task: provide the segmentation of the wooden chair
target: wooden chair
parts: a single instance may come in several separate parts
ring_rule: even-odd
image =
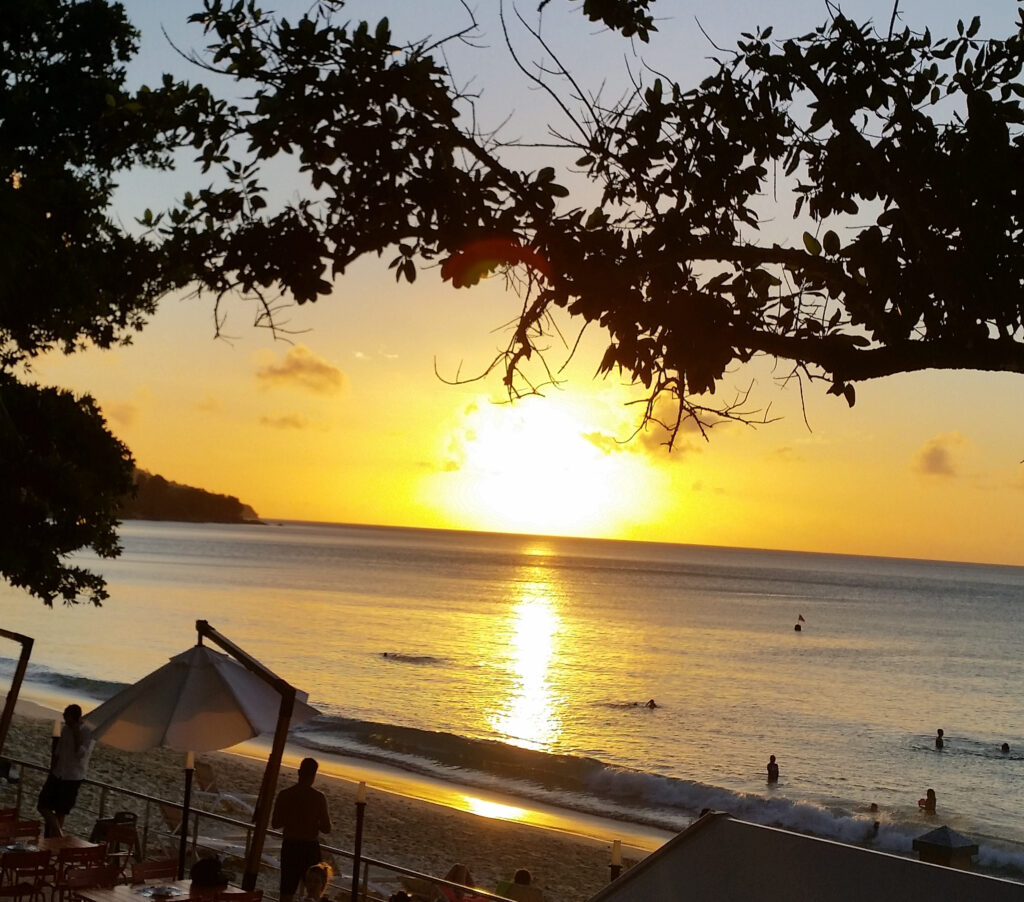
[[[52,872],[49,865],[50,855],[45,849],[31,851],[9,851],[0,856],[0,899],[35,899],[42,900],[44,896],[44,889],[49,886],[49,878]]]
[[[0,841],[10,842],[20,840],[29,840],[34,841],[38,839],[41,827],[41,821],[37,819],[22,819],[15,817],[14,818],[0,819]]]
[[[113,888],[118,881],[120,873],[119,865],[114,864],[86,867],[72,867],[65,873],[60,892],[71,900],[79,899],[78,891],[99,888]]]
[[[72,871],[97,868],[107,866],[107,849],[106,844],[98,844],[92,846],[63,848],[58,851],[53,869],[52,902],[64,902],[64,896],[70,892],[70,888],[67,883],[67,877]]]
[[[176,858],[168,858],[164,859],[150,859],[136,862],[132,865],[131,874],[131,884],[142,884],[149,880],[164,879],[176,880],[178,869],[178,862]]]
[[[107,846],[107,863],[118,865],[122,880],[127,880],[128,874],[132,859],[137,862],[142,858],[140,844],[136,828],[132,823],[114,823],[106,827],[105,834],[105,839]]]

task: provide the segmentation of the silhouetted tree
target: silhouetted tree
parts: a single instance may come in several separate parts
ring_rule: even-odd
[[[221,227],[204,249],[217,264],[207,285],[217,290],[283,285],[300,304],[331,290],[332,280],[363,255],[386,253],[398,280],[414,281],[420,268],[433,264],[456,288],[474,285],[484,273],[517,270],[524,307],[499,366],[511,394],[534,387],[524,366],[544,346],[556,308],[604,329],[610,338],[598,372],[622,371],[648,389],[647,421],[675,401],[664,423],[670,442],[683,421],[692,418],[703,431],[721,418],[747,420],[746,396],[714,399],[730,366],[763,354],[787,363],[796,377],[822,380],[853,405],[855,382],[924,369],[1024,370],[1022,220],[1024,11],[1017,31],[1003,40],[980,40],[978,17],[947,39],[904,31],[883,36],[838,14],[810,35],[777,41],[769,28],[744,35],[735,52],[722,51],[716,72],[692,89],[658,76],[620,104],[588,99],[559,65],[524,73],[549,90],[562,106],[565,121],[552,124],[554,165],[523,172],[507,164],[509,145],[476,129],[471,98],[459,93],[434,42],[396,47],[388,22],[335,25],[327,3],[296,23],[278,20],[246,4],[207,0],[199,20],[214,41],[208,65],[237,79],[251,102],[232,109],[224,141],[206,154],[229,154],[229,135],[249,149],[233,208],[219,201]],[[262,203],[264,163],[291,154],[310,187],[304,199],[269,214]],[[764,202],[790,191],[796,242],[761,235]],[[633,23],[647,14],[647,3],[594,3],[588,13]],[[581,173],[600,188],[597,203],[572,202]]]
[[[191,277],[149,237],[131,233],[111,217],[110,205],[118,174],[138,165],[170,166],[170,152],[196,133],[189,130],[204,108],[209,95],[168,78],[156,89],[130,93],[124,87],[124,64],[137,50],[137,38],[120,5],[98,0],[20,0],[6,5],[0,20],[0,501],[0,575],[50,604],[57,598],[69,603],[85,598],[97,603],[107,595],[102,577],[64,561],[67,554],[86,546],[105,558],[118,554],[116,510],[131,485],[132,461],[128,449],[111,435],[93,399],[34,385],[27,377],[33,357],[54,347],[70,353],[88,344],[107,348],[142,327],[160,295]]]
[[[121,66],[134,50],[134,36],[119,6],[100,0],[24,0],[0,18],[0,221],[4,230],[0,289],[0,402],[15,390],[43,391],[14,381],[14,370],[45,348],[114,343],[141,326],[160,294],[184,285],[255,298],[272,328],[280,291],[301,304],[319,298],[361,256],[385,254],[397,280],[413,281],[426,265],[457,287],[471,287],[486,273],[505,272],[522,294],[522,314],[497,365],[511,395],[532,390],[548,376],[542,353],[557,309],[609,335],[598,372],[623,371],[649,392],[645,420],[664,424],[669,442],[688,417],[704,430],[722,418],[750,420],[744,397],[716,398],[729,366],[763,355],[785,361],[797,377],[823,380],[851,404],[859,381],[923,368],[1024,371],[1022,222],[1024,17],[1005,40],[980,40],[977,17],[948,39],[905,31],[883,35],[838,14],[810,35],[777,41],[768,28],[746,34],[703,83],[688,89],[662,74],[610,105],[581,91],[562,68],[522,71],[560,103],[564,120],[551,124],[551,164],[529,172],[511,164],[513,146],[476,128],[472,98],[461,91],[443,64],[444,41],[396,45],[388,22],[339,24],[331,17],[342,4],[323,0],[294,23],[260,12],[253,2],[208,0],[194,17],[212,43],[202,65],[239,82],[229,103],[168,77],[157,89],[126,93]],[[171,150],[191,145],[212,182],[164,213],[145,211],[138,230],[126,231],[108,216],[116,173],[137,164],[169,166]],[[653,33],[652,0],[583,0],[582,13],[643,42]],[[103,588],[39,555],[19,579],[45,600]],[[102,553],[117,552],[109,506],[82,500],[83,525],[75,538]],[[793,200],[795,241],[761,233],[763,204],[786,191]],[[266,190],[289,158],[308,188],[294,201],[271,208]],[[27,494],[41,499],[37,522],[52,519],[47,479],[28,473]],[[26,442],[32,432],[11,416],[4,441]],[[131,459],[100,425],[123,478]],[[477,25],[471,18],[454,40],[472,38]],[[0,571],[10,579],[12,564],[0,551]],[[584,177],[590,184],[574,203],[572,192]],[[98,414],[86,399],[79,408],[96,422]]]

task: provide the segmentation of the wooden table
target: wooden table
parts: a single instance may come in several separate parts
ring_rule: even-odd
[[[191,902],[204,899],[212,900],[225,893],[242,893],[241,888],[230,886],[191,894],[191,880],[187,879],[156,881],[148,886],[144,885],[118,885],[112,888],[76,889],[75,894],[88,902]],[[147,888],[151,890],[156,886],[165,887],[172,887],[178,892],[175,896],[155,896],[146,892]]]
[[[41,838],[30,844],[39,849],[44,849],[54,854],[62,849],[69,848],[85,848],[99,845],[76,835],[66,834],[61,837],[47,837]]]

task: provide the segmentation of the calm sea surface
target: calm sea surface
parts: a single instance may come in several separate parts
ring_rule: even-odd
[[[123,527],[124,556],[113,562],[92,563],[108,576],[113,597],[101,608],[47,609],[10,587],[0,587],[3,627],[36,637],[29,683],[99,700],[147,673],[195,642],[194,620],[203,619],[308,694],[323,715],[294,735],[302,745],[369,758],[562,806],[677,829],[707,806],[741,817],[892,851],[909,852],[913,838],[943,823],[979,842],[983,869],[1024,881],[1024,700],[1020,667],[1024,657],[1024,569],[667,545],[289,523],[243,527],[130,522]],[[937,791],[939,814],[932,819],[918,812],[917,801],[929,786]],[[765,785],[764,764],[775,753],[783,773],[778,786]],[[945,730],[946,748],[933,748],[938,727]]]

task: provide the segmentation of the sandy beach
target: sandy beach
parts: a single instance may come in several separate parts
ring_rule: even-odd
[[[485,817],[367,787],[362,851],[365,857],[393,863],[422,873],[443,876],[454,862],[462,862],[470,869],[476,886],[493,891],[499,880],[510,878],[516,867],[528,868],[547,899],[562,902],[583,902],[608,882],[608,844],[531,826]],[[93,751],[88,778],[180,803],[183,784],[183,753],[162,749],[141,753],[125,753],[100,744]],[[321,774],[316,784],[327,796],[335,830],[323,843],[344,850],[353,849],[356,787],[352,782]],[[256,794],[263,771],[261,763],[230,753],[218,752],[199,755],[196,760],[209,762],[215,770],[218,787],[223,793]],[[43,764],[50,746],[51,723],[15,717],[4,747],[5,756]],[[88,835],[96,818],[90,795],[82,789],[83,805],[69,816],[66,826],[72,832]],[[34,773],[26,776],[22,816],[33,816],[40,777]],[[295,767],[282,767],[279,789],[295,781]],[[332,899],[348,899],[348,886],[341,882],[330,895]],[[371,869],[370,882],[387,885],[386,875],[379,869]],[[3,799],[6,805],[15,789],[5,785]],[[347,859],[340,859],[337,870],[349,873]],[[266,885],[276,895],[273,877]]]

